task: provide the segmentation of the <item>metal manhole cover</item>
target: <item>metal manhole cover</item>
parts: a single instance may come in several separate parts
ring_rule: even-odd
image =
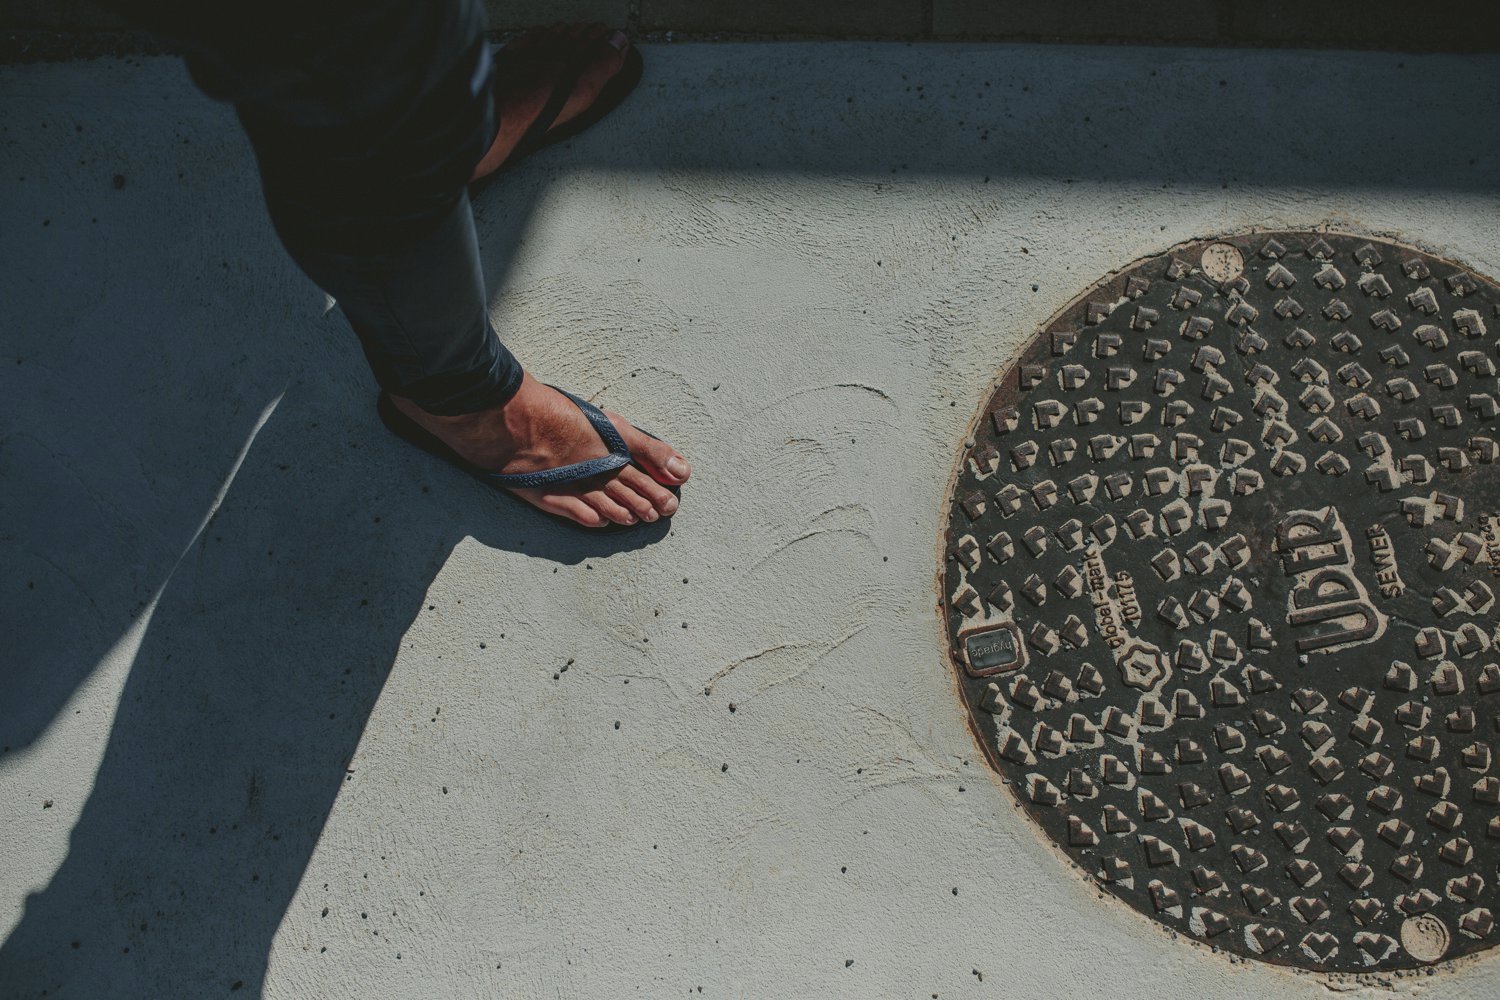
[[[1492,281],[1422,252],[1378,240],[1318,233],[1273,233],[1186,244],[1103,281],[1062,312],[1030,343],[983,409],[957,475],[945,538],[944,605],[952,653],[975,730],[989,759],[1045,834],[1104,888],[1172,930],[1262,960],[1329,971],[1399,970],[1483,950],[1500,941],[1500,765],[1495,761],[1500,720],[1500,291]]]

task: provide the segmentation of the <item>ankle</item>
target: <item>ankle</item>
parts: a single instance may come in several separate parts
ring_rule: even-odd
[[[461,444],[480,446],[492,457],[515,451],[537,435],[536,417],[548,408],[552,391],[525,371],[514,393],[501,405],[463,414],[436,414],[424,409],[412,399],[394,394],[389,394],[396,407],[419,424],[463,451]]]

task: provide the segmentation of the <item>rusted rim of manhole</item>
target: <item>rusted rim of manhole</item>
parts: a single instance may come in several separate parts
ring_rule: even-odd
[[[1105,279],[1053,318],[1022,352],[977,417],[953,484],[940,577],[950,653],[983,752],[1045,835],[1103,888],[1174,932],[1247,957],[1326,972],[1381,972],[1428,965],[1493,948],[1500,902],[1500,459],[1500,291],[1492,280],[1429,254],[1383,240],[1316,232],[1274,232],[1187,243]]]

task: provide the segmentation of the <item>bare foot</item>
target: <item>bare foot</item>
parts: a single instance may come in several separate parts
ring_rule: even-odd
[[[515,396],[502,407],[460,416],[439,416],[427,413],[407,398],[391,396],[396,407],[467,460],[489,471],[508,474],[536,472],[604,456],[609,451],[585,416],[571,400],[527,374]],[[616,413],[606,411],[638,463],[572,484],[536,489],[512,489],[514,494],[542,510],[596,529],[610,523],[627,525],[671,516],[678,508],[678,499],[666,486],[678,486],[688,480],[691,467],[674,448],[636,429]]]
[[[499,128],[493,144],[475,168],[471,182],[499,170],[544,109],[567,66],[581,50],[596,54],[579,78],[552,126],[564,124],[591,106],[610,79],[622,68],[631,43],[625,33],[597,24],[532,30],[508,43],[497,57],[498,84],[504,89],[496,94]]]

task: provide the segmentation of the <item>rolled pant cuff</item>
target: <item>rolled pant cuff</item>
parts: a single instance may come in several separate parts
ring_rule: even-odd
[[[524,375],[524,369],[506,349],[496,343],[500,354],[489,373],[476,383],[467,385],[460,389],[444,391],[435,386],[414,385],[401,389],[387,389],[410,399],[426,412],[440,416],[458,416],[500,407],[509,402],[520,388]]]

